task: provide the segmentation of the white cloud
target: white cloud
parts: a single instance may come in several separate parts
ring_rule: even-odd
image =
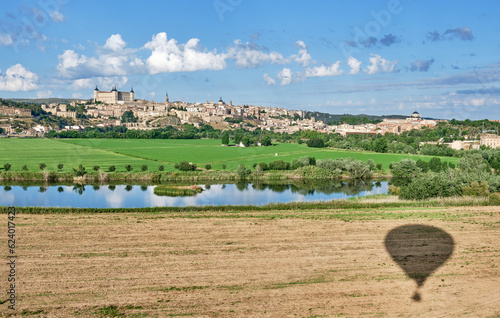
[[[107,38],[105,46],[97,48],[98,57],[89,57],[77,53],[73,50],[67,50],[62,54],[58,56],[59,62],[57,69],[61,77],[73,79],[82,78],[87,78],[95,76],[113,76],[131,74],[137,74],[144,73],[145,69],[143,61],[134,56],[134,50],[126,48],[126,43],[118,33]]]
[[[261,65],[267,62],[274,63],[284,64],[286,61],[280,53],[273,51],[269,53],[265,53],[261,47],[254,43],[249,42],[243,43],[239,40],[235,40],[234,45],[228,49],[226,56],[229,59],[234,59],[237,66],[247,68],[252,67],[256,67]]]
[[[108,49],[112,51],[119,51],[123,50],[126,46],[126,43],[122,38],[120,34],[115,34],[111,36],[106,40],[106,43],[103,48]]]
[[[306,66],[310,63],[311,59],[311,55],[308,52],[308,50],[304,42],[299,40],[295,43],[298,45],[299,49],[299,53],[298,57],[297,55],[293,56],[294,57],[294,61],[298,63],[299,65]]]
[[[351,69],[349,73],[349,74],[354,75],[358,73],[360,69],[361,62],[359,61],[355,58],[351,56],[350,56],[347,62],[347,63]]]
[[[12,44],[13,42],[13,41],[12,37],[8,34],[4,34],[0,33],[0,46],[7,46]]]
[[[393,72],[396,64],[397,64],[397,60],[393,61],[391,61],[384,59],[379,55],[375,54],[371,54],[371,56],[369,59],[372,65],[368,65],[365,71],[367,73],[370,75],[374,74],[379,73]]]
[[[266,85],[274,85],[276,84],[276,80],[274,79],[266,73],[263,76],[264,81],[268,84]]]
[[[164,31],[153,36],[152,41],[145,44],[145,48],[151,50],[151,56],[146,60],[146,64],[149,74],[155,74],[169,72],[208,70],[221,70],[226,67],[225,54],[217,54],[216,50],[212,51],[208,51],[201,48],[199,44],[199,39],[193,38],[189,40],[186,44],[178,44],[175,39],[167,39],[167,35]]]
[[[283,68],[283,70],[279,73],[277,77],[280,82],[280,83],[282,86],[290,84],[292,81],[292,73],[290,69],[288,68]]]
[[[21,64],[17,64],[13,66],[6,70],[5,75],[2,75],[0,70],[0,91],[26,91],[33,90],[38,88],[37,82],[38,78],[37,74],[31,72],[25,68]]]
[[[338,61],[330,66],[328,66],[324,65],[316,67],[306,69],[305,72],[306,77],[316,77],[333,76],[337,76],[343,73],[343,70],[340,69],[340,61]]]
[[[57,11],[54,11],[50,13],[50,16],[54,22],[63,22],[64,20],[64,15]]]

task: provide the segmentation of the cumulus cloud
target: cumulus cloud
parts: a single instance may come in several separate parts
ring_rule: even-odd
[[[17,64],[12,66],[6,70],[5,75],[0,71],[0,91],[26,91],[33,90],[38,88],[38,77],[35,73],[31,72],[25,68],[21,64]]]
[[[279,73],[277,77],[280,82],[280,83],[282,86],[290,84],[292,81],[292,73],[290,69],[288,68],[282,68],[284,69],[280,72]]]
[[[459,28],[452,29],[448,29],[442,34],[441,35],[438,31],[428,32],[426,36],[427,39],[433,41],[438,41],[458,39],[464,41],[471,41],[475,38],[474,37],[470,28],[466,27],[457,27]]]
[[[306,77],[316,77],[333,76],[337,76],[343,73],[343,70],[340,69],[340,61],[338,61],[330,66],[328,66],[324,65],[306,69],[305,72]]]
[[[13,43],[13,39],[12,39],[11,35],[7,34],[4,34],[0,33],[0,46],[7,46],[12,44]]]
[[[299,54],[293,56],[294,61],[298,63],[299,65],[306,66],[310,63],[311,59],[311,55],[308,52],[307,46],[306,46],[304,42],[299,40],[296,43],[299,48]]]
[[[359,61],[355,58],[351,56],[350,56],[347,62],[347,63],[351,69],[350,70],[349,74],[354,75],[358,73],[360,69],[361,62]]]
[[[112,51],[119,51],[123,50],[126,46],[126,43],[122,38],[120,34],[114,34],[109,37],[106,41],[105,46],[104,44],[103,48],[108,49]]]
[[[45,98],[49,98],[53,96],[53,92],[50,90],[44,90],[42,91],[37,91],[36,94],[36,98],[40,98],[38,99]]]
[[[267,62],[274,63],[284,64],[286,61],[280,53],[273,51],[269,53],[265,53],[263,48],[254,43],[249,42],[243,43],[239,40],[235,40],[234,45],[229,48],[228,49],[226,56],[229,59],[235,60],[237,66],[246,68],[255,67],[259,66]]]
[[[163,32],[154,35],[151,41],[145,44],[145,48],[151,50],[151,55],[146,61],[146,65],[149,73],[154,74],[166,72],[194,71],[203,70],[221,70],[226,67],[225,54],[217,54],[216,50],[212,51],[208,51],[202,48],[199,44],[199,39],[193,38],[189,40],[186,44],[178,44],[175,39],[167,39],[167,34]]]
[[[413,72],[417,71],[422,72],[426,72],[428,71],[430,66],[434,63],[434,59],[429,59],[431,60],[418,60],[411,62],[411,65],[410,70]]]
[[[274,79],[266,73],[263,76],[263,78],[267,85],[274,85],[276,84],[276,80]]]
[[[134,50],[126,48],[126,43],[118,33],[109,37],[106,41],[105,45],[97,48],[98,57],[89,57],[77,53],[73,50],[67,50],[62,54],[58,56],[59,62],[56,68],[61,77],[70,79],[87,78],[95,76],[113,76],[131,74],[139,74],[145,72],[144,62],[134,55]]]
[[[370,75],[378,73],[384,73],[393,72],[396,64],[397,64],[397,61],[391,61],[384,59],[379,55],[375,54],[371,54],[371,56],[369,60],[371,64],[367,66],[366,70],[364,71]]]

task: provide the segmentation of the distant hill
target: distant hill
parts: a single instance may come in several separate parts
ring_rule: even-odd
[[[307,114],[319,121],[323,121],[325,123],[338,122],[342,122],[344,121],[349,124],[354,123],[371,123],[382,122],[384,118],[393,119],[404,119],[409,116],[397,115],[385,115],[379,116],[375,115],[359,114],[355,115],[349,114],[332,114],[319,112],[315,111],[316,112],[307,112]]]
[[[68,104],[74,101],[78,101],[85,100],[87,99],[79,99],[59,98],[51,98],[31,99],[24,99],[18,98],[20,99],[15,98],[17,99],[8,99],[16,102],[21,103],[42,104],[60,103],[63,104],[65,103]]]

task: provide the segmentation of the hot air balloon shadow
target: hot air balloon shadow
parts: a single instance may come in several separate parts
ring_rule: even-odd
[[[454,248],[454,241],[451,235],[441,229],[431,226],[415,224],[400,226],[391,230],[387,235],[385,239],[385,245],[388,252],[396,263],[404,270],[407,275],[417,283],[417,288],[412,298],[415,301],[420,301],[421,297],[418,291],[418,288],[422,287],[427,278],[437,269],[446,262],[453,252]]]

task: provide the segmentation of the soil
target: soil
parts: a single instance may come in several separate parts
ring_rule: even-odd
[[[356,218],[347,221],[328,217],[333,211],[316,212],[312,216],[305,211],[286,212],[290,216],[275,218],[269,212],[173,214],[155,213],[17,215],[16,220],[17,255],[16,312],[7,308],[7,303],[0,304],[0,316],[30,314],[34,317],[100,317],[111,316],[142,317],[170,317],[177,316],[200,317],[498,317],[500,294],[500,207],[454,207],[450,208],[426,208],[373,210],[374,215],[383,212],[394,217]],[[385,248],[384,238],[393,228],[407,224],[424,224],[440,228],[452,236],[455,243],[454,252],[445,264],[437,269],[418,290],[421,301],[411,299],[418,287],[392,259]],[[1,263],[0,272],[2,291],[7,289],[8,265]],[[2,259],[7,260],[7,248],[2,248]],[[439,212],[446,217],[431,217]],[[7,300],[5,292],[0,300]]]

